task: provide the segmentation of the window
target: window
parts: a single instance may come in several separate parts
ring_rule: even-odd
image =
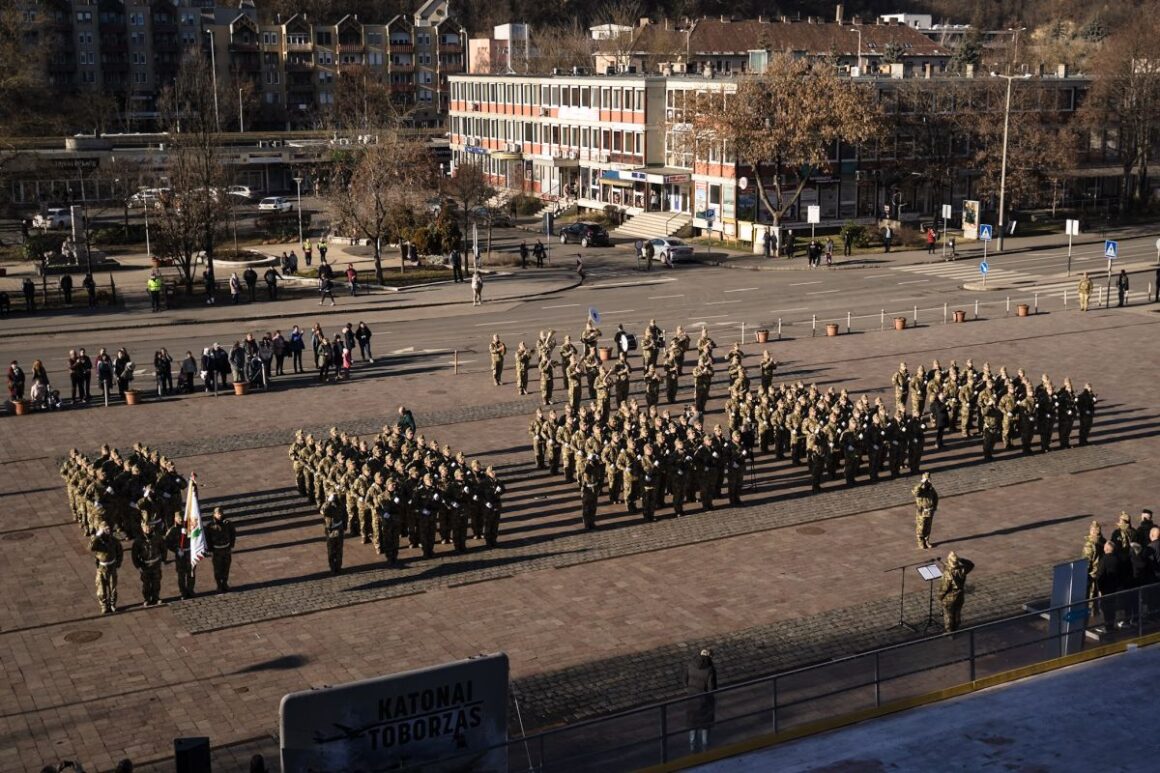
[[[148,74],[145,72],[135,72],[134,77],[135,83],[139,85],[144,85],[148,83]]]
[[[135,47],[145,45],[145,34],[142,32],[134,32],[130,34],[130,44]]]
[[[287,33],[287,43],[290,45],[304,46],[309,44],[309,36],[305,33]]]
[[[269,85],[277,85],[280,81],[280,74],[276,69],[271,71],[267,71],[264,75],[265,83]]]
[[[129,13],[129,20],[130,26],[139,27],[144,26],[144,14],[139,12]]]
[[[333,104],[333,94],[329,92],[320,92],[318,96],[319,103],[325,105]]]
[[[383,41],[383,34],[380,32],[366,32],[367,43],[370,45],[382,45]]]
[[[317,63],[320,65],[333,65],[333,53],[325,51],[320,51],[317,55]]]
[[[317,31],[315,37],[315,43],[318,45],[324,45],[328,46],[332,44],[333,37],[331,32],[327,31]]]
[[[80,33],[78,36],[78,44],[83,45],[93,45],[93,37],[92,33]]]
[[[92,23],[92,11],[76,11],[76,21],[79,23]]]
[[[278,104],[279,100],[279,94],[276,92],[266,92],[264,96],[265,96],[265,102],[268,104]]]
[[[89,83],[95,83],[95,71],[83,71],[81,74],[82,78],[82,82]]]
[[[278,44],[279,36],[277,32],[262,32],[262,43],[265,45],[274,45]]]
[[[612,89],[611,95],[612,101],[611,108],[614,110],[620,110],[620,103],[621,89]]]
[[[183,12],[180,16],[180,24],[184,26],[190,26],[194,24],[196,17],[194,13],[188,12]]]
[[[380,52],[372,52],[368,54],[368,64],[375,66],[381,66],[383,63],[383,54]]]

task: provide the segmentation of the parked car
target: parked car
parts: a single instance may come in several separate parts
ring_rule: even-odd
[[[171,189],[167,188],[144,188],[132,194],[128,199],[126,203],[129,208],[146,208],[157,209],[161,208],[166,200],[171,198]]]
[[[71,228],[72,222],[71,211],[67,208],[51,208],[42,213],[38,213],[33,219],[32,223],[33,227],[41,229],[60,229]]]
[[[263,198],[259,203],[258,208],[259,211],[289,212],[292,208],[291,202],[285,197],[276,196]]]
[[[560,240],[561,244],[578,243],[584,247],[593,246],[608,246],[610,241],[608,232],[601,226],[595,223],[587,222],[577,222],[565,226],[560,229]]]
[[[504,228],[510,228],[514,225],[511,217],[507,214],[499,210],[481,206],[472,209],[469,216],[472,220],[481,224],[486,224],[490,223],[493,227]]]
[[[692,259],[694,254],[694,248],[690,245],[677,238],[666,237],[650,239],[649,242],[652,246],[654,251],[654,258],[663,262],[678,262]]]
[[[248,186],[240,185],[234,185],[227,188],[227,194],[241,202],[250,202],[255,198],[256,192]]]

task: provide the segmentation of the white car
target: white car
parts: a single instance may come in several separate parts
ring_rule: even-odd
[[[258,205],[258,211],[288,212],[292,210],[292,204],[286,197],[268,197],[262,199]]]
[[[33,227],[41,229],[57,229],[70,228],[72,224],[72,220],[71,211],[66,208],[50,208],[44,213],[37,214],[33,219],[32,223]]]
[[[234,197],[240,201],[247,202],[252,201],[255,197],[255,191],[248,186],[240,185],[235,185],[228,188],[227,193],[230,197]]]
[[[679,239],[673,238],[655,238],[648,241],[653,247],[655,258],[663,262],[677,262],[692,259],[694,254],[693,247]]]

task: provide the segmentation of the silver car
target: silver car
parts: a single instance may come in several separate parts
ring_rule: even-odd
[[[678,262],[693,259],[694,251],[692,246],[676,238],[665,237],[648,240],[654,251],[654,257],[663,262]]]

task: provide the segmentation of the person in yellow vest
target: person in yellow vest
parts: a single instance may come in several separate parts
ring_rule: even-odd
[[[327,258],[328,242],[325,235],[318,240],[317,247],[321,262],[326,262]]]
[[[150,296],[153,312],[157,312],[161,311],[161,297],[163,285],[161,279],[156,272],[152,273],[147,281],[147,290]]]
[[[312,243],[310,239],[306,239],[301,246],[304,254],[306,267],[310,267],[312,259]]]

